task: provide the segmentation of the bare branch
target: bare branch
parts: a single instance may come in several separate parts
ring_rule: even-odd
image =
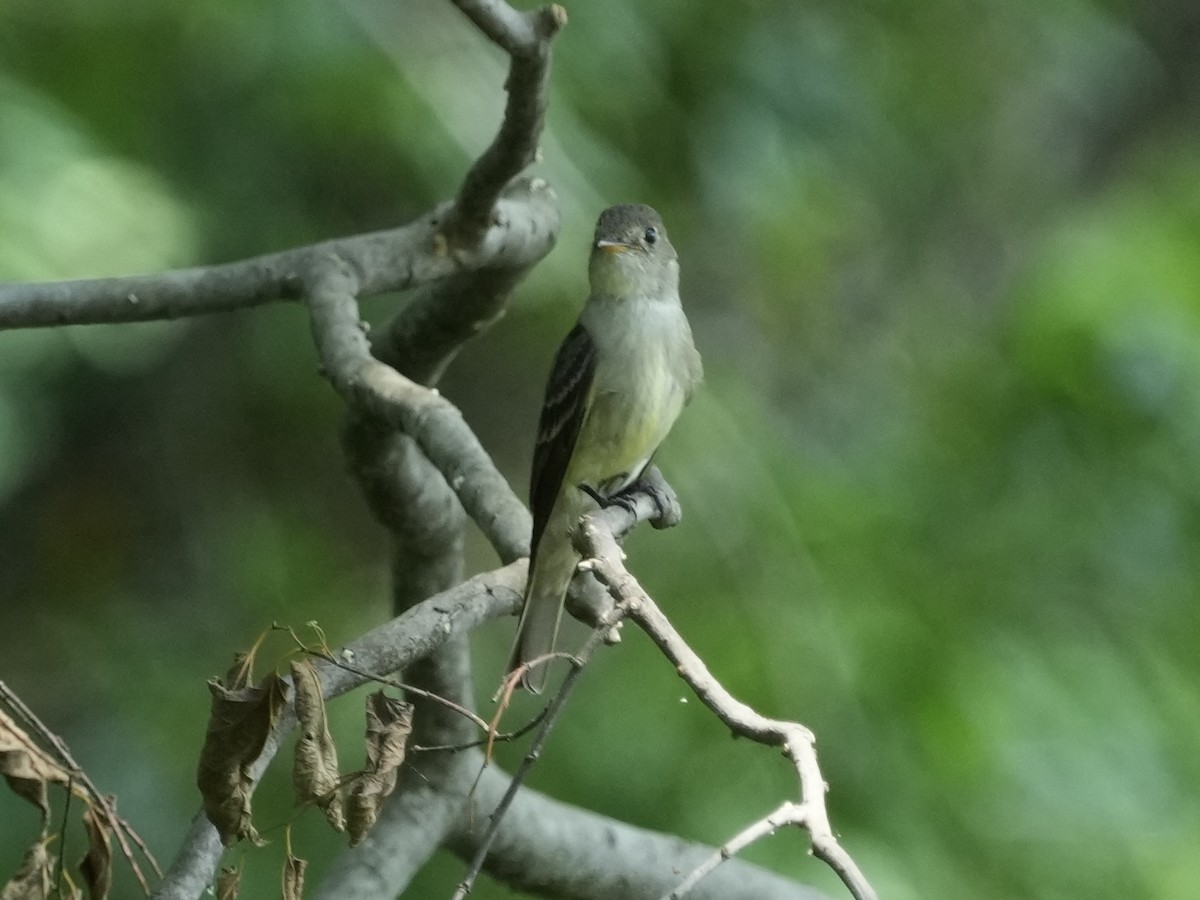
[[[468,514],[481,528],[505,563],[527,555],[530,526],[529,513],[514,494],[456,408],[435,391],[421,387],[371,356],[354,301],[357,285],[352,273],[338,259],[327,259],[308,292],[313,334],[325,373],[337,390],[356,408],[398,428],[415,439],[458,496]]]
[[[300,299],[304,274],[315,260],[334,255],[354,270],[362,296],[395,291],[484,267],[526,268],[541,258],[553,245],[558,220],[552,194],[539,179],[515,183],[500,199],[494,221],[470,247],[456,247],[452,253],[443,232],[449,204],[401,228],[333,240],[232,263],[137,276],[42,283],[0,283],[0,329],[172,319],[248,307],[275,301]]]
[[[511,61],[506,85],[508,100],[502,125],[492,143],[474,164],[464,180],[455,204],[456,224],[464,236],[476,235],[486,226],[496,199],[505,184],[535,160],[547,104],[552,40],[566,22],[566,11],[556,4],[526,13],[519,13],[502,0],[452,0],[481,31],[510,55]]]
[[[606,557],[607,568],[597,574],[601,582],[609,587],[616,605],[600,615],[590,636],[572,661],[573,665],[546,710],[545,717],[520,765],[487,819],[487,825],[478,838],[467,870],[451,900],[466,900],[479,873],[487,865],[489,854],[503,827],[509,810],[520,795],[520,790],[583,669],[614,626],[625,616],[636,616],[638,607],[644,604],[654,605],[623,567],[623,556],[616,541],[639,521],[650,521],[659,526],[675,524],[679,518],[679,508],[673,492],[655,468],[647,473],[640,491],[630,494],[628,505],[615,505],[585,518],[577,532],[579,546],[585,557],[580,569],[595,569],[599,563],[595,551],[601,545],[612,558]],[[716,851],[701,863],[685,883],[688,893],[726,857],[728,846]],[[801,824],[810,827],[811,799],[805,794],[806,805],[787,803],[780,809],[796,816],[781,824]],[[588,884],[568,896],[590,897],[607,896],[595,884]],[[853,864],[844,852],[834,867],[841,873],[845,863]],[[732,897],[729,887],[724,885],[710,896]],[[785,740],[792,739],[799,726],[783,723],[787,728]],[[629,581],[624,590],[617,590],[612,587],[621,576]],[[817,771],[816,776],[822,788],[817,801],[823,816],[823,784]],[[635,882],[641,891],[654,880],[643,877]],[[811,773],[806,771],[801,778],[802,788],[807,790]],[[512,870],[512,859],[497,864],[507,872]],[[675,639],[687,653],[692,653],[676,634]],[[815,767],[810,737],[808,756]],[[517,869],[525,879],[531,876],[523,869]],[[855,893],[865,900],[875,895]],[[746,897],[762,894],[746,893]],[[802,890],[793,885],[789,889]]]
[[[532,12],[520,12],[502,0],[451,0],[491,41],[513,56],[526,58],[540,55],[543,51],[543,43],[565,23],[565,12],[560,8],[548,7]],[[544,16],[553,18],[562,15],[562,22],[542,22]],[[548,34],[539,34],[539,29],[553,28]]]
[[[789,825],[804,826],[804,809],[797,804],[787,801],[771,813],[749,826],[717,849],[711,856],[698,866],[674,889],[663,895],[662,900],[680,900],[689,894],[706,877],[721,864],[728,861],[756,841],[773,833],[780,828]]]
[[[598,900],[602,898],[656,898],[679,882],[680,872],[690,870],[712,854],[712,848],[658,832],[647,830],[557,801],[526,788],[518,792],[496,836],[484,870],[519,890],[569,900]],[[707,878],[691,895],[691,900],[825,900],[824,894],[736,858]],[[473,790],[474,805],[464,810],[451,841],[451,849],[464,860],[473,857],[490,819],[479,811],[494,809],[509,786],[509,778],[494,765],[484,770]],[[484,763],[482,752],[463,754],[468,779]]]
[[[177,270],[150,275],[40,283],[0,283],[0,329],[41,327],[71,324],[116,323],[178,318],[246,307],[298,297],[300,284],[293,256],[285,252],[224,265]]]
[[[803,826],[810,835],[813,853],[832,867],[857,900],[876,900],[877,895],[849,855],[838,843],[830,825],[824,799],[827,788],[818,765],[812,732],[801,724],[769,719],[735,698],[717,681],[697,654],[690,648],[650,597],[624,566],[622,552],[613,533],[598,516],[587,516],[574,535],[576,545],[598,580],[608,588],[617,602],[616,612],[634,620],[675,666],[677,672],[702,701],[733,733],[767,745],[781,747],[796,768],[800,785],[800,803],[796,804],[795,823]]]

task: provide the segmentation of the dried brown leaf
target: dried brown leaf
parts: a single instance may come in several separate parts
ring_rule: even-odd
[[[300,728],[300,734],[295,753],[293,772],[293,784],[297,803],[315,802],[322,808],[331,826],[338,831],[345,831],[344,802],[341,790],[336,747],[330,733],[320,678],[312,661],[305,658],[293,662],[291,667],[294,687],[294,706]]]
[[[14,792],[27,799],[41,810],[44,824],[48,820],[49,810],[45,786],[50,783],[69,785],[71,781],[70,773],[32,739],[25,730],[0,709],[0,771]]]
[[[94,809],[88,808],[82,817],[89,841],[88,850],[78,866],[91,900],[104,900],[108,897],[112,881],[112,848],[109,824]]]
[[[305,871],[308,865],[307,861],[293,856],[289,849],[286,857],[282,877],[282,900],[301,900],[303,894]]]
[[[238,687],[229,687],[219,678],[210,679],[208,683],[212,697],[212,707],[197,772],[197,783],[202,795],[205,812],[218,831],[224,844],[229,846],[244,838],[256,843],[261,843],[251,821],[251,798],[254,787],[248,768],[260,754],[286,703],[286,684],[272,671],[255,688],[243,685],[249,668],[244,663],[230,671],[230,682]]]
[[[241,868],[223,867],[217,879],[215,888],[216,900],[237,900],[240,890]]]
[[[394,772],[403,764],[407,739],[411,732],[414,707],[411,703],[388,696],[381,690],[369,695],[366,699],[366,749],[368,768],[381,773]]]
[[[0,900],[45,900],[50,894],[53,883],[52,876],[54,861],[48,852],[45,840],[39,839],[27,851],[20,867],[14,875],[0,890]]]
[[[412,704],[387,696],[382,690],[369,695],[366,702],[366,744],[367,766],[364,772],[354,784],[347,802],[347,824],[351,846],[357,845],[369,831],[379,816],[382,801],[394,791],[405,754],[406,743],[412,728],[413,708]]]

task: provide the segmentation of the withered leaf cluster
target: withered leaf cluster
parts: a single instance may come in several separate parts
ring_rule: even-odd
[[[319,805],[333,829],[349,832],[351,846],[361,841],[378,819],[383,801],[394,791],[412,727],[413,705],[377,691],[366,699],[366,768],[348,777],[340,772],[336,745],[331,734],[319,671],[310,659],[304,658],[291,663],[291,696],[299,731],[293,766],[293,784],[297,805]],[[206,813],[227,846],[244,839],[257,844],[262,842],[252,822],[251,800],[256,780],[251,768],[275,730],[288,701],[289,682],[272,672],[253,685],[249,656],[239,655],[225,679],[211,678],[212,707],[197,777]],[[281,878],[284,898],[301,897],[306,862],[292,855],[290,847]],[[239,893],[240,871],[226,868],[217,879],[216,895],[232,900]]]
[[[112,799],[96,795],[83,774],[45,749],[12,717],[0,707],[0,772],[13,792],[33,803],[41,813],[41,830],[28,849],[18,870],[0,888],[0,900],[47,900],[51,898],[82,898],[84,887],[90,900],[106,900],[110,895],[113,873],[112,841],[115,834],[127,852],[126,836],[140,842],[116,813]],[[73,880],[52,851],[56,836],[51,833],[48,785],[59,785],[83,803],[82,819],[88,839],[87,851],[78,866],[82,888]],[[141,874],[132,858],[127,856],[140,880]],[[126,834],[115,833],[116,828],[125,828]]]

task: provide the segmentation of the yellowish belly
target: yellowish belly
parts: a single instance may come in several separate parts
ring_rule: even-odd
[[[568,472],[568,480],[573,484],[585,483],[605,493],[612,493],[625,487],[640,473],[665,437],[683,408],[684,391],[662,366],[650,366],[644,380],[633,390],[599,391],[594,395],[588,415],[583,425]]]

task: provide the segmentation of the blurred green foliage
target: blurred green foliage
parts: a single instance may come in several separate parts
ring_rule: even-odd
[[[585,240],[602,205],[637,199],[663,210],[683,259],[684,289],[709,379],[660,457],[686,508],[680,528],[631,540],[632,566],[727,686],[766,713],[803,720],[817,732],[835,826],[886,898],[1192,898],[1200,881],[1200,605],[1200,75],[1194,50],[1200,15],[1188,0],[1147,3],[904,0],[888,3],[575,2],[558,44],[543,174],[559,191],[567,224],[558,250],[521,286],[509,316],[462,355],[444,386],[522,492],[545,370],[585,291]],[[0,334],[0,674],[61,734],[161,857],[170,857],[198,801],[192,778],[208,700],[203,683],[272,621],[320,621],[336,644],[387,615],[385,544],[344,472],[337,437],[342,407],[319,377],[301,311],[283,306],[178,323]],[[403,221],[448,195],[500,120],[504,60],[440,0],[174,3],[139,0],[8,0],[0,15],[0,280],[88,277],[219,261]],[[537,788],[616,816],[715,843],[765,812],[793,787],[779,758],[728,738],[636,634],[590,671],[532,780]],[[793,834],[754,847],[750,857],[840,894]],[[33,807],[0,795],[0,875],[14,870],[36,826]],[[337,847],[315,812],[300,817],[293,843],[316,879]],[[481,694],[489,694],[512,633],[508,622],[476,636]],[[280,832],[269,850],[245,854],[247,895],[276,891]],[[291,817],[287,774],[273,774],[255,804],[260,829]],[[413,895],[447,892],[462,866],[440,857]],[[360,714],[349,699],[332,707],[345,748],[357,741]],[[368,302],[378,320],[402,300]],[[494,563],[477,541],[472,567]]]

